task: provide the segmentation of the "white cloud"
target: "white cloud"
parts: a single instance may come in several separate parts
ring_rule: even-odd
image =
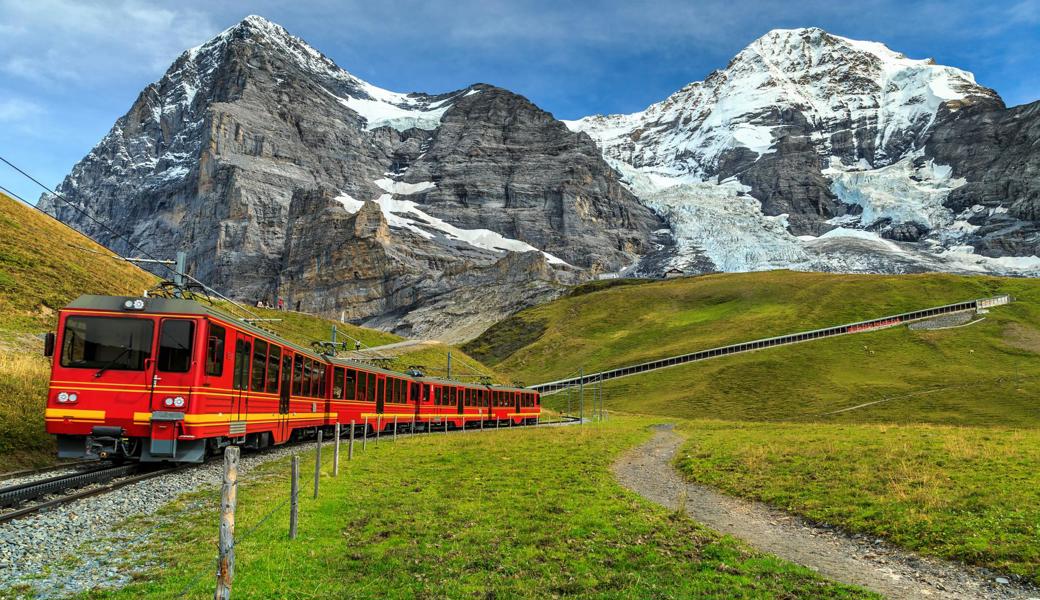
[[[161,73],[181,51],[212,36],[218,29],[206,14],[197,10],[153,5],[137,0],[86,3],[73,0],[38,0],[31,2],[0,0],[0,21],[5,24],[0,40],[0,74],[51,86],[139,75]]]
[[[17,98],[8,98],[4,99],[0,99],[0,122],[9,123],[7,122],[16,123],[41,115],[44,111],[42,107],[33,102]]]

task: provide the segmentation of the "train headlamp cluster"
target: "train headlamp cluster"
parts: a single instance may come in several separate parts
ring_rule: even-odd
[[[57,402],[65,404],[70,403],[74,403],[78,401],[78,397],[77,393],[73,392],[66,392],[62,391],[57,396]]]
[[[127,299],[123,304],[123,308],[126,310],[143,310],[145,306],[145,302],[144,299],[138,298],[136,299]]]
[[[180,396],[175,397],[169,397],[165,398],[163,402],[164,406],[172,408],[172,407],[181,408],[185,406],[185,399]]]

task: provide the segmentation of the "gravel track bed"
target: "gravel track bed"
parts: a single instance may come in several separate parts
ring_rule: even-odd
[[[130,517],[148,517],[182,494],[206,488],[218,489],[222,479],[222,461],[214,460],[203,465],[187,467],[182,471],[143,481],[108,493],[78,501],[0,525],[0,598],[59,598],[99,587],[120,587],[131,581],[135,572],[152,565],[141,562],[142,553],[133,550],[143,548],[152,539],[154,527],[169,519],[146,519],[143,533],[141,523],[128,523]],[[250,471],[261,464],[313,448],[313,442],[263,452],[242,454],[239,470],[240,481],[246,478]]]
[[[658,504],[675,509],[684,493],[686,513],[695,520],[714,530],[739,538],[756,548],[810,568],[831,579],[865,587],[895,599],[919,598],[1017,600],[1023,599],[1040,600],[1040,591],[1015,577],[1002,576],[983,569],[920,556],[897,548],[871,537],[847,534],[835,528],[814,524],[767,505],[726,495],[705,486],[684,482],[671,464],[683,440],[667,426],[660,426],[650,442],[624,455],[614,466],[614,473],[621,484]]]

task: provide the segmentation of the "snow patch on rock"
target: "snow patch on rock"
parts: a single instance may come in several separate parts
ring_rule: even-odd
[[[542,251],[522,241],[509,238],[488,229],[462,229],[427,213],[414,201],[395,198],[395,195],[409,195],[435,188],[434,182],[425,182],[410,184],[381,178],[374,183],[386,192],[373,201],[379,206],[390,228],[405,229],[430,240],[438,234],[453,240],[465,243],[471,246],[497,253],[538,251],[542,253],[550,264],[562,266],[570,266],[565,261],[547,252]],[[340,193],[336,199],[348,213],[354,214],[360,210],[364,203],[345,193]]]

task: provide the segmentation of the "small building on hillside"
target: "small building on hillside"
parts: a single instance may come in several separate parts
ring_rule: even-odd
[[[685,276],[685,272],[677,268],[673,267],[664,272],[664,279],[676,278]]]

